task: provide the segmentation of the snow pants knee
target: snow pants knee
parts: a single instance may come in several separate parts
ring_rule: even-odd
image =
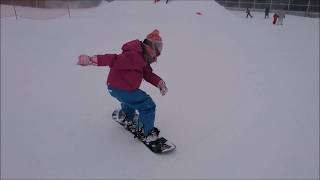
[[[128,119],[133,119],[134,114],[136,109],[139,113],[139,126],[144,128],[143,129],[145,134],[149,134],[147,133],[154,127],[155,115],[156,105],[152,99],[148,94],[143,91],[139,89],[133,91],[129,91],[121,90],[110,87],[108,87],[108,92],[109,90],[110,95],[117,99],[121,104],[121,108],[126,114]]]

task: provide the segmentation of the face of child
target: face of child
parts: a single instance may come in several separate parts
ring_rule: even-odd
[[[147,54],[146,59],[149,64],[153,63],[157,61],[157,57],[160,56],[162,48],[162,43],[158,43],[160,44],[152,44],[152,47],[148,46],[150,45],[145,45],[145,49]]]

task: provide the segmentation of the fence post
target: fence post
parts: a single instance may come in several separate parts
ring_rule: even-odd
[[[14,5],[12,5],[14,10],[16,19],[18,19],[17,13]]]
[[[307,8],[305,14],[306,16],[310,16],[309,12],[310,8],[310,0],[308,2]]]
[[[69,6],[69,0],[67,5],[69,18],[71,18],[70,7],[69,8],[70,4]]]

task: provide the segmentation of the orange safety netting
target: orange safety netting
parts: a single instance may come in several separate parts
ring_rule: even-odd
[[[32,19],[37,19],[41,20],[52,19],[67,15],[69,15],[69,10],[68,8],[60,9],[51,9],[43,8],[25,7],[21,6],[5,5],[0,5],[1,7],[1,18],[10,17],[14,17],[15,15],[18,19],[18,17]]]

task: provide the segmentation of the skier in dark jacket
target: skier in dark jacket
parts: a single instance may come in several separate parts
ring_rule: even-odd
[[[246,10],[246,14],[247,13],[246,17],[247,19],[249,15],[251,18],[253,17],[250,12],[250,9],[248,7]]]
[[[268,5],[265,9],[265,19],[268,18],[269,18],[270,7]]]

